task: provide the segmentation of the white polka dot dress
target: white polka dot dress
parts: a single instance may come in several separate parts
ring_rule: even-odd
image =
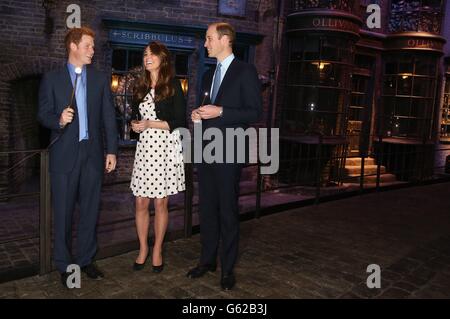
[[[185,181],[183,160],[182,156],[181,139],[178,130],[174,130],[171,134],[168,130],[156,129],[147,129],[140,133],[139,140],[137,144],[130,188],[135,196],[154,198],[162,198],[185,190]],[[148,120],[158,120],[155,111],[155,104],[153,99],[154,93],[153,88],[146,96],[139,106],[139,111],[143,119]]]

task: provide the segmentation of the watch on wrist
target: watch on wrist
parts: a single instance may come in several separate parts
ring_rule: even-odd
[[[223,109],[222,107],[219,113],[219,117],[222,117],[223,113]]]

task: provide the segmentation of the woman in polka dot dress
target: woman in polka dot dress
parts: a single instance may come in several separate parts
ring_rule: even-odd
[[[133,89],[133,119],[141,118],[141,120],[132,120],[132,130],[140,135],[137,145],[131,183],[130,187],[136,199],[136,226],[140,244],[139,254],[133,266],[135,270],[143,269],[149,253],[148,240],[149,224],[150,218],[148,210],[152,198],[155,206],[154,230],[155,237],[152,255],[152,264],[153,272],[161,272],[163,268],[162,246],[168,223],[168,202],[169,196],[185,190],[185,182],[180,133],[176,128],[185,127],[185,117],[186,105],[179,81],[174,79],[171,65],[169,52],[165,46],[158,42],[151,42],[145,49],[143,56],[143,70]]]

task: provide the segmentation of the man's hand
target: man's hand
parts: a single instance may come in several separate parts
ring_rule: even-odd
[[[116,165],[116,155],[112,154],[107,154],[106,157],[105,170],[106,168],[107,173],[109,173],[113,171],[115,169]]]
[[[198,109],[194,109],[191,114],[191,118],[192,122],[197,123],[201,121],[201,117],[198,111]]]
[[[222,109],[223,108],[218,106],[212,105],[206,105],[199,107],[197,110],[198,114],[200,115],[202,119],[210,119],[215,118],[221,116]]]
[[[73,120],[74,114],[74,110],[69,106],[65,108],[61,114],[59,121],[59,124],[63,127],[72,122]]]

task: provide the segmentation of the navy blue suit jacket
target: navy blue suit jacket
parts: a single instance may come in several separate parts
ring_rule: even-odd
[[[234,58],[227,71],[220,85],[214,104],[223,108],[223,112],[222,116],[211,119],[202,120],[202,130],[213,127],[220,129],[223,133],[224,141],[224,161],[226,156],[225,144],[227,146],[225,128],[241,128],[245,129],[249,127],[251,123],[257,122],[260,118],[262,114],[262,103],[261,86],[255,66]],[[212,68],[204,73],[202,84],[202,93],[199,100],[203,100],[204,92],[210,92],[215,68]],[[209,96],[205,100],[205,104],[211,104]],[[248,160],[248,149],[246,146],[245,153]],[[237,154],[237,148],[233,154]]]
[[[247,127],[252,123],[257,122],[260,118],[262,114],[262,102],[261,87],[256,69],[253,65],[234,58],[227,71],[223,79],[216,97],[215,105],[223,107],[223,116],[216,118],[207,120],[203,120],[204,127],[216,127],[220,128],[233,127]],[[204,73],[202,84],[202,92],[200,98],[201,101],[205,92],[210,92],[215,68],[212,68]],[[205,100],[205,104],[211,103],[209,96]]]
[[[67,67],[45,73],[42,79],[39,94],[39,102],[38,119],[41,124],[51,130],[51,142],[61,133],[63,133],[50,150],[50,172],[57,173],[68,173],[73,169],[78,152],[79,140],[79,130],[78,113],[74,102],[75,115],[73,121],[62,130],[59,127],[60,115],[69,104],[73,87]],[[88,144],[89,159],[99,171],[104,171],[104,150],[102,126],[105,134],[107,154],[117,154],[118,138],[115,115],[110,88],[110,82],[106,75],[87,65],[86,71],[87,81],[87,112],[89,137]]]

